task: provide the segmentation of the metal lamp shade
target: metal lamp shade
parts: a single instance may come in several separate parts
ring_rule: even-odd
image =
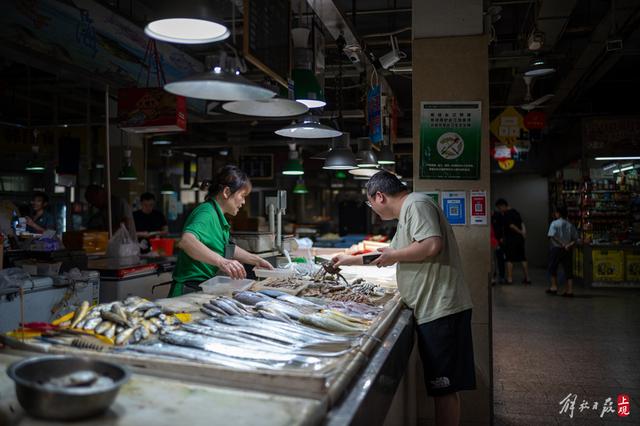
[[[215,19],[216,11],[212,9],[204,2],[193,0],[184,0],[177,2],[173,0],[155,0],[152,12],[155,16],[145,27],[145,34],[152,38],[170,43],[191,44],[197,44],[217,42],[228,38],[230,34],[228,28]]]
[[[317,108],[325,106],[326,104],[323,91],[313,71],[306,69],[292,69],[292,78],[294,81],[294,95],[296,101],[304,104],[310,108]]]
[[[290,125],[284,128],[275,131],[276,134],[284,137],[308,139],[331,138],[337,137],[342,135],[342,132],[320,123],[317,118],[308,116],[298,122]]]
[[[291,117],[301,115],[307,113],[309,109],[307,106],[299,102],[286,99],[276,99],[239,101],[225,103],[222,107],[226,111],[237,114],[256,117]]]
[[[304,173],[303,167],[299,159],[295,158],[297,159],[289,159],[282,173],[284,175],[303,175]]]
[[[372,150],[368,149],[360,151],[358,156],[360,161],[357,167],[364,168],[378,167],[378,159],[375,153]]]
[[[175,193],[175,190],[171,184],[172,183],[166,182],[164,183],[163,183],[160,190],[161,194],[166,195],[170,195]]]
[[[323,166],[323,169],[334,170],[348,170],[352,169],[357,168],[356,160],[354,155],[350,148],[342,147],[338,147],[340,148],[332,149],[327,158]]]
[[[380,169],[366,168],[357,168],[355,169],[349,170],[349,173],[355,177],[364,179],[368,179],[372,177],[374,175],[381,171]]]
[[[304,182],[304,180],[300,179],[299,179],[293,189],[293,193],[296,194],[305,194],[309,193],[309,192]]]
[[[395,156],[388,145],[385,145],[382,149],[380,153],[378,155],[378,164],[383,165],[390,165],[395,164],[396,160],[395,161]]]
[[[199,74],[180,80],[166,84],[163,88],[167,91],[174,94],[197,99],[227,101],[262,100],[270,99],[274,97],[277,93],[253,83],[240,75],[229,73],[216,67],[213,71]]]
[[[535,58],[531,61],[529,69],[524,72],[524,76],[531,77],[541,77],[545,76],[550,75],[556,72],[556,69],[543,59],[539,58]]]
[[[137,180],[137,174],[134,168],[131,164],[127,164],[122,167],[122,168],[118,176],[118,180],[127,181],[132,181]]]

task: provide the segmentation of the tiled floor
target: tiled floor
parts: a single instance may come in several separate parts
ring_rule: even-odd
[[[545,425],[640,424],[640,290],[575,288],[576,296],[572,299],[544,294],[547,284],[545,271],[532,271],[533,285],[525,287],[521,284],[494,286],[493,291],[494,425]],[[630,416],[623,418],[617,416],[617,397],[620,393],[631,396]],[[577,395],[572,419],[567,412],[560,413],[563,407],[560,402],[569,395]],[[602,406],[610,396],[616,413],[606,413],[601,417]],[[590,408],[579,411],[584,400]],[[592,409],[597,401],[597,410]],[[520,281],[516,275],[514,281]]]

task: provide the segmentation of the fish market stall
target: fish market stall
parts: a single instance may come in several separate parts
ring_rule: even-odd
[[[193,293],[176,298],[151,301],[136,296],[91,307],[85,304],[74,313],[59,319],[47,330],[19,330],[4,336],[2,341],[14,350],[47,353],[75,354],[128,365],[136,373],[157,377],[157,381],[176,380],[213,389],[233,388],[270,395],[292,396],[317,401],[327,419],[343,419],[367,412],[384,415],[393,395],[395,387],[400,380],[412,345],[412,316],[403,307],[391,281],[384,279],[385,287],[362,277],[348,278],[332,269],[317,265],[313,271],[298,272],[284,278],[272,278],[247,284],[234,291],[233,286],[212,287],[214,293]],[[318,419],[308,412],[301,411],[293,424],[317,423]],[[378,268],[368,267],[368,274],[377,275]]]

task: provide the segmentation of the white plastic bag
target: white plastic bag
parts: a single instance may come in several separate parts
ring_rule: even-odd
[[[140,249],[138,244],[128,231],[123,223],[115,233],[108,243],[107,256],[117,258],[139,256],[140,252]]]

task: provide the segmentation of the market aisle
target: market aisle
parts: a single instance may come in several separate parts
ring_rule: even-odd
[[[545,295],[546,281],[544,271],[538,270],[532,273],[534,285],[525,287],[521,284],[493,287],[494,409],[495,425],[574,424],[619,424],[623,421],[640,424],[640,311],[640,291],[632,290],[575,288],[577,296],[572,299]],[[617,409],[617,394],[627,394],[631,397],[630,416],[623,420],[614,413],[605,414],[602,421],[600,416],[603,405],[608,396],[613,399],[613,408]],[[562,407],[560,402],[570,394],[577,395],[573,419],[566,413],[560,414]],[[590,407],[580,413],[580,406],[585,399]],[[597,411],[591,408],[596,401],[598,405]]]

